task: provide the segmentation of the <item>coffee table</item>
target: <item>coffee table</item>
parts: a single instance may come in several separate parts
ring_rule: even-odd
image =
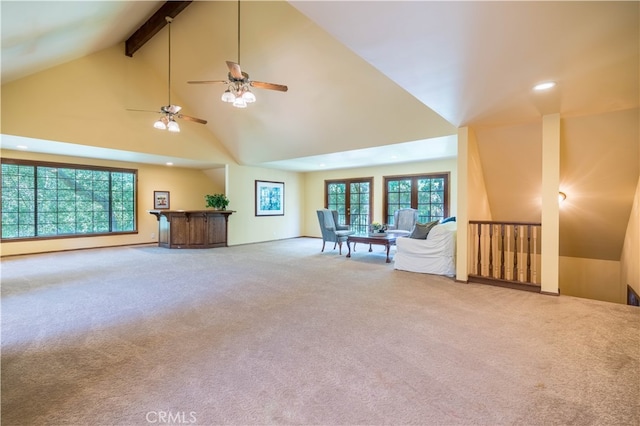
[[[390,251],[390,247],[396,243],[396,235],[390,234],[392,235],[387,234],[386,236],[371,236],[364,234],[360,235],[352,235],[348,236],[346,243],[347,243],[348,251],[347,258],[351,258],[351,248],[350,243],[354,243],[354,253],[355,251],[355,243],[362,243],[369,244],[369,252],[373,251],[372,250],[371,245],[382,245],[386,247],[386,263],[390,263],[389,253]]]

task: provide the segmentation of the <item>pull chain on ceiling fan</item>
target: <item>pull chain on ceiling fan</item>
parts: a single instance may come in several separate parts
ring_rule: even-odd
[[[168,101],[168,105],[160,107],[160,117],[153,125],[155,129],[167,130],[171,132],[180,132],[180,128],[178,124],[175,120],[176,118],[203,124],[207,124],[207,121],[202,119],[185,115],[180,113],[181,106],[171,104],[171,24],[174,19],[166,15],[165,19],[168,25]],[[152,112],[156,112],[158,111],[136,110],[130,110],[133,111]]]
[[[248,87],[253,87],[286,92],[289,88],[285,85],[255,81],[249,79],[249,75],[241,70],[240,65],[240,36],[241,32],[240,27],[240,0],[238,0],[237,23],[237,45],[238,53],[237,62],[226,61],[229,71],[227,80],[188,81],[189,84],[226,84],[227,88],[220,99],[224,102],[231,103],[233,106],[239,108],[246,108],[248,103],[252,103],[256,101],[256,97]]]

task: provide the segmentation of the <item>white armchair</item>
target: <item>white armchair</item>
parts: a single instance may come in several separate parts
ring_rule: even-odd
[[[394,257],[394,269],[422,273],[442,275],[451,277],[455,276],[456,270],[456,248],[457,226],[456,222],[449,222],[436,225],[428,232],[426,239],[406,238],[398,238],[396,241],[396,253]]]

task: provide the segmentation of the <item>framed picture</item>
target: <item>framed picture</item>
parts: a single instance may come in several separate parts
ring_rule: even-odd
[[[154,191],[154,209],[169,209],[170,207],[170,195],[169,191]]]
[[[284,182],[276,182],[255,180],[255,193],[256,197],[255,204],[255,216],[269,216],[284,215]]]

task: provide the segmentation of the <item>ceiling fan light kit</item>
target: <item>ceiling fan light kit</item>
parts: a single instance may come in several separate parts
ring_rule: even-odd
[[[163,130],[167,129],[167,123],[168,121],[166,117],[160,117],[154,124],[154,128],[158,129]]]
[[[170,132],[180,132],[180,128],[177,122],[172,119],[170,119],[167,125],[167,130]]]
[[[242,98],[248,103],[252,103],[256,101],[256,98],[254,94],[247,88],[242,94]]]
[[[235,101],[236,97],[230,90],[231,89],[227,89],[223,94],[221,98],[222,101],[225,102],[230,103]]]
[[[250,88],[244,86],[240,87],[235,87],[231,86],[222,94],[221,99],[223,102],[230,103],[235,107],[241,108],[245,108],[248,103],[252,103],[256,101],[256,96],[248,89]]]
[[[153,111],[130,109],[131,111],[152,112],[161,114],[158,120],[154,122],[153,127],[160,130],[168,130],[169,132],[176,133],[180,132],[180,125],[174,120],[177,118],[202,124],[206,124],[208,122],[202,119],[185,115],[180,113],[182,106],[171,104],[171,24],[174,19],[166,15],[165,19],[168,25],[168,99],[169,101],[167,106],[161,106],[160,111]]]
[[[238,108],[246,108],[248,104],[256,101],[256,97],[250,89],[250,87],[254,87],[271,90],[286,92],[288,87],[280,84],[268,83],[250,80],[248,74],[242,71],[239,64],[240,60],[240,1],[238,0],[238,62],[226,61],[229,71],[227,80],[189,81],[186,83],[193,84],[215,84],[219,83],[226,84],[227,88],[223,93],[221,97],[222,102],[229,103]]]
[[[172,118],[166,116],[162,116],[153,124],[154,128],[162,130],[167,130],[175,133],[180,132],[180,128],[177,122]]]
[[[247,106],[247,102],[241,97],[236,97],[232,104],[234,107],[239,108],[246,108]]]

